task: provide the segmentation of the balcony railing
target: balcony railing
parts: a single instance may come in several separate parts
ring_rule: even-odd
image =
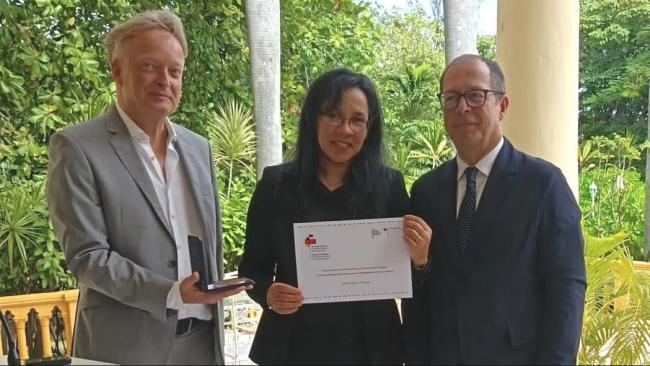
[[[55,292],[0,297],[0,307],[9,321],[15,335],[21,360],[25,360],[29,358],[50,357],[54,354],[61,355],[70,355],[70,347],[72,343],[73,327],[75,320],[78,295],[78,289]],[[2,334],[2,354],[7,354],[7,339],[3,329]]]

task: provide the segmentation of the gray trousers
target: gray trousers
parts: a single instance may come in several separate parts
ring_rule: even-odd
[[[217,365],[217,358],[215,355],[215,347],[216,349],[214,322],[201,322],[198,326],[182,336],[176,336],[172,346],[172,350],[169,358],[167,362],[168,365]]]

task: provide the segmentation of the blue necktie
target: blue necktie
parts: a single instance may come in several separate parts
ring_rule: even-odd
[[[466,191],[460,207],[457,222],[457,228],[459,244],[463,252],[467,249],[471,236],[473,223],[476,215],[476,197],[477,193],[476,188],[476,176],[478,169],[474,167],[469,167],[465,169],[466,187]]]

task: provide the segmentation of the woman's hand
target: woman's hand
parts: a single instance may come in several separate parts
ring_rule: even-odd
[[[411,215],[404,215],[404,238],[408,246],[413,265],[417,267],[422,267],[428,263],[429,248],[432,237],[432,230],[424,220],[417,216]]]
[[[284,283],[274,282],[268,289],[266,298],[269,309],[279,314],[286,315],[295,313],[299,309],[303,302],[303,296],[300,290],[297,288]]]

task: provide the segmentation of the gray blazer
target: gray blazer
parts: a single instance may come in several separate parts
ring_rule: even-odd
[[[163,364],[167,362],[175,335],[177,312],[166,308],[167,295],[177,277],[177,254],[170,223],[166,220],[150,179],[134,147],[129,132],[114,106],[106,115],[66,129],[53,135],[50,141],[47,194],[50,215],[57,238],[64,252],[68,266],[78,280],[80,289],[74,336],[73,356],[123,364]],[[203,137],[175,124],[177,135],[176,145],[202,219],[203,239],[208,245],[212,271],[220,280],[223,276],[223,257],[217,192],[209,145]],[[215,353],[223,365],[223,313],[221,304],[212,308],[215,322]],[[187,352],[202,352],[199,348]]]

